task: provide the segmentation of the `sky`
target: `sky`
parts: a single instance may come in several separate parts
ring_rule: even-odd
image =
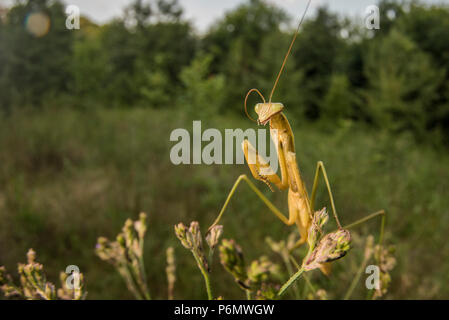
[[[201,32],[207,30],[213,21],[223,16],[226,11],[234,8],[245,0],[178,0],[184,9],[185,17],[192,21],[197,30]],[[123,8],[132,3],[132,0],[63,0],[67,5],[71,4],[79,7],[81,14],[86,16],[97,23],[104,23],[115,17],[120,17],[123,12]],[[342,14],[363,16],[366,7],[370,5],[375,4],[378,0],[312,0],[308,15],[312,15],[316,8],[322,5],[326,5],[333,11]],[[266,0],[285,9],[291,16],[299,18],[306,6],[307,0]],[[425,0],[425,3],[442,3],[449,4],[449,0]],[[0,4],[5,5],[10,5],[14,0],[0,0]]]

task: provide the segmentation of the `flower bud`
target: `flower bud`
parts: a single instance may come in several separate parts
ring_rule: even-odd
[[[238,244],[236,244],[234,240],[223,239],[219,247],[220,255],[220,259],[221,263],[228,272],[233,276],[235,280],[242,288],[246,289],[248,288],[245,282],[248,277],[246,272],[245,267],[242,250]]]
[[[181,242],[182,245],[186,248],[190,250],[193,246],[192,242],[188,239],[187,238],[187,227],[182,223],[177,224],[179,225],[175,225],[174,230],[175,228],[175,233],[178,238]]]
[[[259,260],[254,260],[250,265],[247,272],[249,281],[251,282],[251,285],[259,285],[268,280],[270,276],[279,274],[279,266],[270,261],[266,256],[262,256]]]
[[[201,233],[199,227],[199,223],[196,221],[192,221],[189,228],[189,232],[187,233],[187,237],[191,239],[190,240],[194,247],[198,248],[202,248],[202,242]]]
[[[141,212],[139,216],[139,220],[134,222],[134,227],[137,233],[139,238],[142,239],[144,238],[147,228],[146,223],[147,215],[143,212]]]
[[[326,208],[324,208],[319,211],[315,212],[310,226],[308,232],[308,238],[307,240],[309,247],[312,251],[314,249],[321,235],[322,231],[321,229],[328,220],[328,216],[329,217],[327,213]]]
[[[318,268],[324,263],[333,261],[338,259],[344,256],[349,251],[350,247],[350,241],[351,239],[349,231],[342,229],[335,232],[330,233],[323,237],[315,248],[305,262],[304,267],[305,270],[308,271]]]
[[[27,253],[27,260],[29,264],[34,263],[34,262],[36,258],[36,252],[31,248],[30,248]]]
[[[221,225],[216,225],[207,233],[206,237],[206,241],[211,249],[214,249],[218,243],[221,236],[223,232],[223,226]]]

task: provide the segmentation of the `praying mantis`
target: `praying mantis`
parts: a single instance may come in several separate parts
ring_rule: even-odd
[[[309,196],[297,162],[293,132],[286,116],[283,112],[284,108],[283,103],[272,102],[272,98],[297,36],[301,25],[311,1],[309,1],[299,23],[274,84],[267,103],[261,92],[257,89],[250,89],[246,95],[244,103],[245,112],[248,117],[260,125],[269,124],[271,137],[276,145],[278,159],[280,166],[280,176],[273,171],[267,161],[263,159],[249,141],[245,139],[242,144],[242,148],[251,173],[254,178],[265,183],[273,190],[271,185],[275,185],[280,190],[288,190],[288,217],[281,212],[255,185],[246,175],[240,175],[234,184],[218,216],[209,229],[210,230],[218,224],[224,213],[239,184],[244,180],[276,217],[288,226],[296,225],[300,234],[300,238],[294,247],[298,247],[307,241],[309,228],[311,224],[315,210],[315,203],[320,173],[323,178],[328,192],[331,207],[338,229],[343,229],[338,217],[331,188],[325,167],[322,161],[317,162],[311,196]],[[247,99],[254,91],[261,97],[263,103],[256,104],[255,111],[258,116],[257,121],[249,115],[247,108]],[[384,211],[380,210],[345,227],[345,229],[352,227],[379,215],[384,216]],[[324,265],[321,269],[326,275],[330,273],[330,265]],[[382,220],[381,239],[383,234],[384,219]],[[248,159],[257,159],[254,163]]]

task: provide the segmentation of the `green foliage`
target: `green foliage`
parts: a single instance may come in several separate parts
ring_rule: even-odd
[[[241,115],[243,97],[250,88],[258,88],[268,98],[292,37],[297,18],[293,19],[285,12],[264,0],[248,0],[228,12],[203,35],[195,34],[193,27],[184,17],[182,8],[177,0],[135,0],[125,10],[124,16],[99,27],[83,16],[80,31],[65,30],[63,5],[57,1],[19,1],[10,9],[0,27],[0,88],[4,93],[0,98],[3,107],[22,104],[39,105],[62,96],[71,105],[92,107],[98,104],[113,106],[143,105],[158,108],[174,107],[180,99],[186,113],[193,116],[234,111]],[[339,17],[325,7],[319,7],[315,15],[306,17],[273,98],[287,105],[291,118],[301,121],[322,121],[325,127],[332,128],[334,121],[350,119],[394,131],[409,131],[421,142],[448,141],[449,131],[449,87],[448,7],[441,5],[428,6],[418,2],[383,0],[379,2],[381,26],[380,30],[366,30],[349,17]],[[39,37],[32,35],[25,27],[28,15],[41,11],[50,17],[51,27],[48,33]],[[250,107],[260,100],[253,95],[249,102]]]
[[[7,106],[13,103],[19,104],[28,103],[39,103],[41,98],[45,95],[54,92],[67,92],[68,88],[69,70],[73,40],[73,33],[67,32],[65,25],[64,6],[59,1],[40,0],[29,2],[19,2],[8,11],[6,18],[6,23],[1,27],[0,34],[1,48],[0,59],[0,89],[2,93],[0,97],[0,104]],[[31,20],[33,15],[40,14],[49,24],[49,31],[45,33],[45,21],[34,25]],[[32,30],[43,31],[44,35],[34,35]]]
[[[189,67],[184,68],[181,73],[180,78],[186,89],[181,102],[186,113],[195,118],[206,118],[211,116],[223,107],[223,101],[225,93],[225,79],[223,75],[210,75],[209,67],[213,57],[210,54],[205,56],[198,56]]]
[[[424,7],[417,4],[411,4],[409,12],[398,21],[398,28],[411,39],[414,41],[419,48],[430,55],[432,59],[432,63],[438,68],[445,71],[444,81],[440,81],[437,91],[438,96],[435,98],[435,102],[429,115],[427,125],[429,129],[438,130],[442,130],[447,137],[449,136],[448,132],[449,122],[449,35],[447,31],[449,27],[449,12],[448,7],[431,6]]]
[[[315,18],[305,22],[302,30],[298,37],[298,42],[293,51],[292,58],[295,62],[298,68],[302,69],[304,76],[300,88],[301,92],[304,96],[304,103],[306,108],[305,113],[309,118],[316,119],[322,115],[321,109],[322,103],[322,98],[328,90],[330,82],[330,76],[335,68],[335,63],[341,49],[342,42],[338,36],[340,30],[337,16],[331,13],[325,7],[319,8]]]
[[[356,95],[352,92],[350,83],[346,75],[342,74],[333,74],[330,81],[330,86],[323,100],[323,117],[330,119],[352,119],[354,112],[354,105],[356,101]]]
[[[212,67],[212,72],[219,72],[225,75],[227,84],[226,89],[226,105],[241,111],[242,96],[251,88],[258,85],[262,76],[260,70],[261,64],[266,63],[272,64],[274,56],[264,54],[266,42],[263,40],[269,38],[274,41],[273,33],[280,36],[280,26],[288,21],[285,12],[259,0],[250,0],[227,13],[225,17],[214,25],[203,40],[203,46],[206,51],[212,53],[215,58]],[[281,57],[286,47],[278,46],[277,49]],[[281,60],[276,59],[278,64],[276,69],[280,67]],[[275,41],[272,45],[280,45]],[[270,73],[270,81],[274,74]]]
[[[421,139],[424,135],[438,95],[437,90],[444,78],[444,70],[440,70],[433,66],[430,57],[424,53],[408,38],[393,28],[389,35],[380,39],[380,43],[373,42],[373,47],[367,52],[365,73],[370,85],[368,96],[368,104],[375,122],[380,126],[385,126],[397,130],[409,130]]]

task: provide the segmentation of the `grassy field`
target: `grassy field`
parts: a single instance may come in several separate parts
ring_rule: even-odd
[[[198,220],[204,233],[218,213],[233,182],[242,173],[250,174],[246,165],[172,165],[169,158],[171,130],[180,127],[191,128],[192,122],[175,109],[166,111],[143,109],[78,111],[62,108],[49,108],[40,112],[24,109],[0,118],[0,264],[15,272],[16,262],[24,261],[27,249],[31,247],[37,251],[39,260],[45,265],[50,279],[56,282],[60,270],[71,264],[78,265],[86,278],[88,299],[133,298],[112,267],[95,256],[94,247],[98,236],[114,237],[127,217],[137,218],[139,211],[149,213],[149,229],[146,241],[146,263],[152,295],[159,299],[166,298],[165,248],[175,246],[178,279],[175,286],[175,298],[205,298],[201,277],[188,251],[181,247],[173,232],[174,223]],[[449,288],[443,284],[449,282],[449,245],[446,238],[449,233],[449,155],[417,144],[407,135],[396,136],[380,131],[371,131],[344,122],[327,128],[295,120],[292,124],[296,139],[297,157],[308,187],[312,182],[316,161],[323,160],[331,180],[342,223],[347,224],[371,212],[384,208],[388,213],[386,242],[396,245],[398,264],[392,275],[393,281],[387,298],[449,298]],[[269,213],[247,186],[242,186],[223,220],[225,238],[233,238],[242,246],[248,260],[270,253],[264,239],[269,236],[277,240],[294,230],[284,226]],[[346,258],[336,263],[334,276],[327,279],[318,272],[313,272],[312,279],[317,286],[328,290],[333,298],[342,298],[362,258],[363,249],[357,235],[378,234],[379,221],[372,221],[355,231],[355,247]],[[228,298],[245,298],[216,260],[212,278],[216,293]],[[217,116],[202,120],[203,128],[246,128],[254,125],[242,116]],[[286,193],[272,193],[261,183],[257,185],[286,213]],[[353,297],[362,299],[367,293],[360,284]],[[328,206],[323,187],[317,203]]]

